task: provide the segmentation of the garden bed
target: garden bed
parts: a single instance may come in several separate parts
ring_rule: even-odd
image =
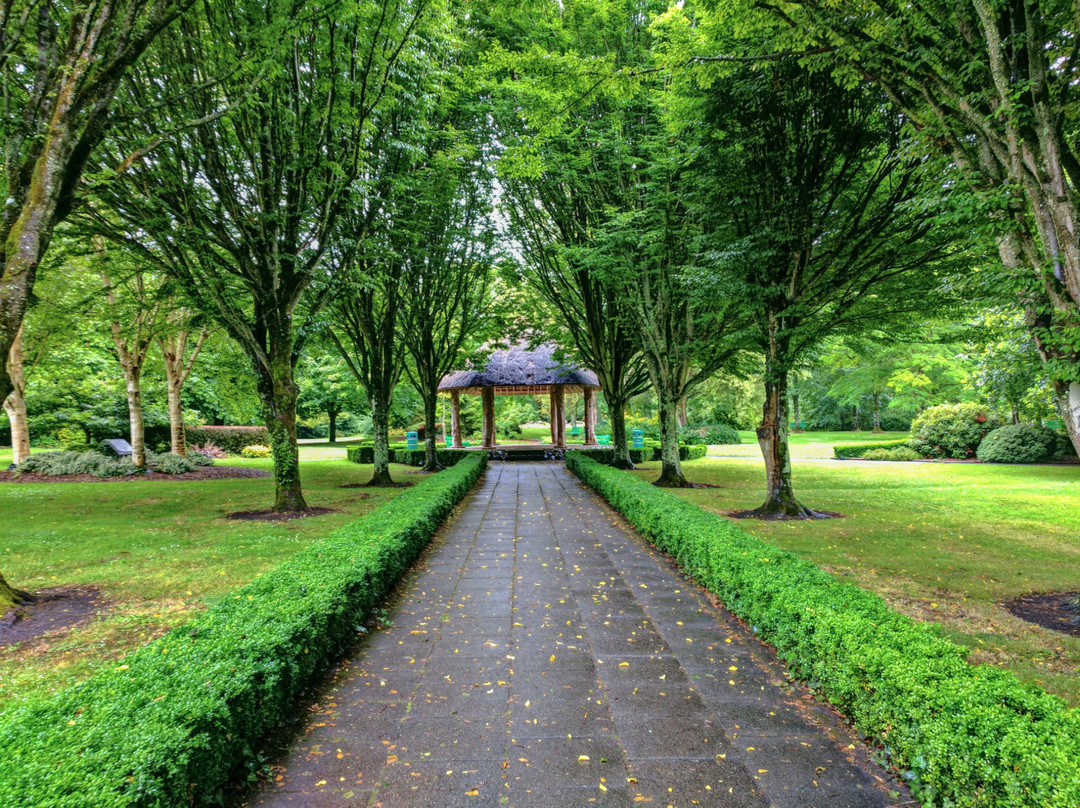
[[[180,474],[167,474],[150,471],[144,473],[107,477],[99,477],[85,474],[52,476],[38,473],[18,473],[10,471],[0,471],[0,483],[73,483],[96,482],[165,481],[192,481],[272,477],[272,473],[261,469],[214,465],[216,466],[201,467],[194,471]]]

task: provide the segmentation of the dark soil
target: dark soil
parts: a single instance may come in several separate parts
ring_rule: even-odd
[[[280,522],[300,518],[330,514],[340,512],[336,509],[315,507],[310,507],[302,510],[278,512],[269,509],[250,511],[240,511],[227,514],[226,518],[235,520]]]
[[[191,473],[169,475],[150,471],[142,474],[114,477],[97,477],[89,475],[73,475],[55,476],[33,473],[16,474],[9,471],[0,471],[0,483],[60,483],[105,482],[156,481],[193,481],[244,478],[261,478],[273,476],[270,472],[258,469],[224,466],[200,467]]]
[[[9,610],[0,620],[0,648],[33,639],[44,634],[66,629],[88,621],[108,607],[107,601],[99,590],[93,587],[57,587],[37,591],[32,602]]]
[[[1080,592],[1064,592],[1034,593],[1003,601],[1001,605],[1016,616],[1026,621],[1048,629],[1074,636],[1080,637],[1080,611],[1077,606],[1066,603],[1071,599],[1077,598]]]
[[[810,510],[810,517],[799,516],[795,516],[784,514],[776,514],[765,516],[760,515],[755,508],[748,510],[735,510],[725,512],[725,515],[734,519],[760,519],[763,521],[792,521],[808,519],[823,519],[844,518],[843,514],[837,512],[817,510]]]

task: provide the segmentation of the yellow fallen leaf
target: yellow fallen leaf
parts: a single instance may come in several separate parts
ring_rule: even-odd
[[[478,790],[476,789],[472,789],[465,792],[466,796],[478,796]]]
[[[587,755],[579,755],[578,759],[577,759],[579,763],[586,763],[590,761],[590,757]]]

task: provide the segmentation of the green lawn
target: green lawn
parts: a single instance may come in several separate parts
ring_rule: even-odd
[[[0,654],[0,701],[69,685],[185,620],[217,597],[248,582],[312,542],[397,495],[402,489],[347,489],[341,485],[368,480],[372,469],[340,459],[305,462],[302,471],[308,504],[337,509],[338,513],[280,523],[236,521],[223,518],[228,512],[268,508],[272,498],[273,478],[202,481],[137,481],[112,483],[0,484],[0,568],[12,583],[30,590],[63,585],[98,586],[113,604],[102,618],[58,637],[30,641]],[[270,469],[269,460],[228,460],[225,464]],[[408,481],[408,466],[392,466],[396,479]],[[0,453],[0,464],[11,459]]]
[[[794,433],[790,435],[790,451],[793,459],[814,459],[833,458],[833,446],[843,444],[903,440],[909,437],[909,432],[875,433],[870,431],[814,432]],[[737,445],[710,446],[709,455],[723,457],[745,457],[760,458],[760,451],[754,430],[743,430],[739,432],[742,443]]]
[[[799,462],[794,463],[795,492],[810,507],[841,512],[846,518],[820,521],[763,523],[752,519],[738,522],[751,533],[811,559],[832,572],[882,595],[897,609],[913,618],[938,622],[952,639],[973,648],[972,660],[1007,667],[1027,682],[1035,682],[1080,707],[1080,639],[1027,624],[998,605],[1001,600],[1026,593],[1080,589],[1080,467],[919,463]],[[763,498],[763,465],[760,460],[708,458],[684,464],[689,479],[720,486],[714,489],[690,489],[679,493],[702,506],[720,512],[755,507]],[[657,477],[659,463],[646,463],[638,473],[648,479]]]

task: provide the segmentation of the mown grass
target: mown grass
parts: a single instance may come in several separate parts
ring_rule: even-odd
[[[791,433],[789,437],[790,452],[793,459],[816,459],[833,458],[833,446],[842,444],[878,442],[905,439],[909,437],[909,432],[894,432],[876,433],[865,431],[816,432]],[[761,454],[755,432],[751,430],[739,430],[742,443],[738,445],[726,445],[710,447],[709,456],[760,458]]]
[[[1080,576],[1080,467],[918,463],[870,463],[850,461],[800,463],[795,459],[794,480],[797,496],[810,507],[843,513],[844,519],[790,522],[739,521],[740,526],[759,537],[807,557],[833,573],[882,595],[894,608],[914,618],[939,623],[948,637],[973,649],[972,660],[1009,668],[1025,681],[1039,685],[1080,707],[1080,640],[1021,621],[999,605],[1002,600],[1028,593],[1078,589]],[[689,479],[719,487],[679,492],[701,506],[721,513],[758,506],[764,497],[763,465],[760,460],[708,458],[684,464]],[[645,463],[637,473],[649,480],[657,476],[659,463]]]
[[[340,486],[369,480],[372,468],[340,460],[305,461],[302,472],[308,505],[336,509],[336,513],[279,523],[227,520],[227,513],[268,508],[272,500],[273,478],[196,481],[139,481],[107,483],[0,484],[0,568],[11,583],[30,591],[59,586],[95,586],[102,590],[111,605],[99,618],[76,629],[9,647],[0,654],[0,702],[60,688],[82,680],[129,651],[185,621],[216,598],[244,584],[335,529],[375,509],[403,489],[353,489]],[[271,470],[269,460],[228,460],[223,463]],[[407,466],[392,466],[394,478],[408,482]]]

